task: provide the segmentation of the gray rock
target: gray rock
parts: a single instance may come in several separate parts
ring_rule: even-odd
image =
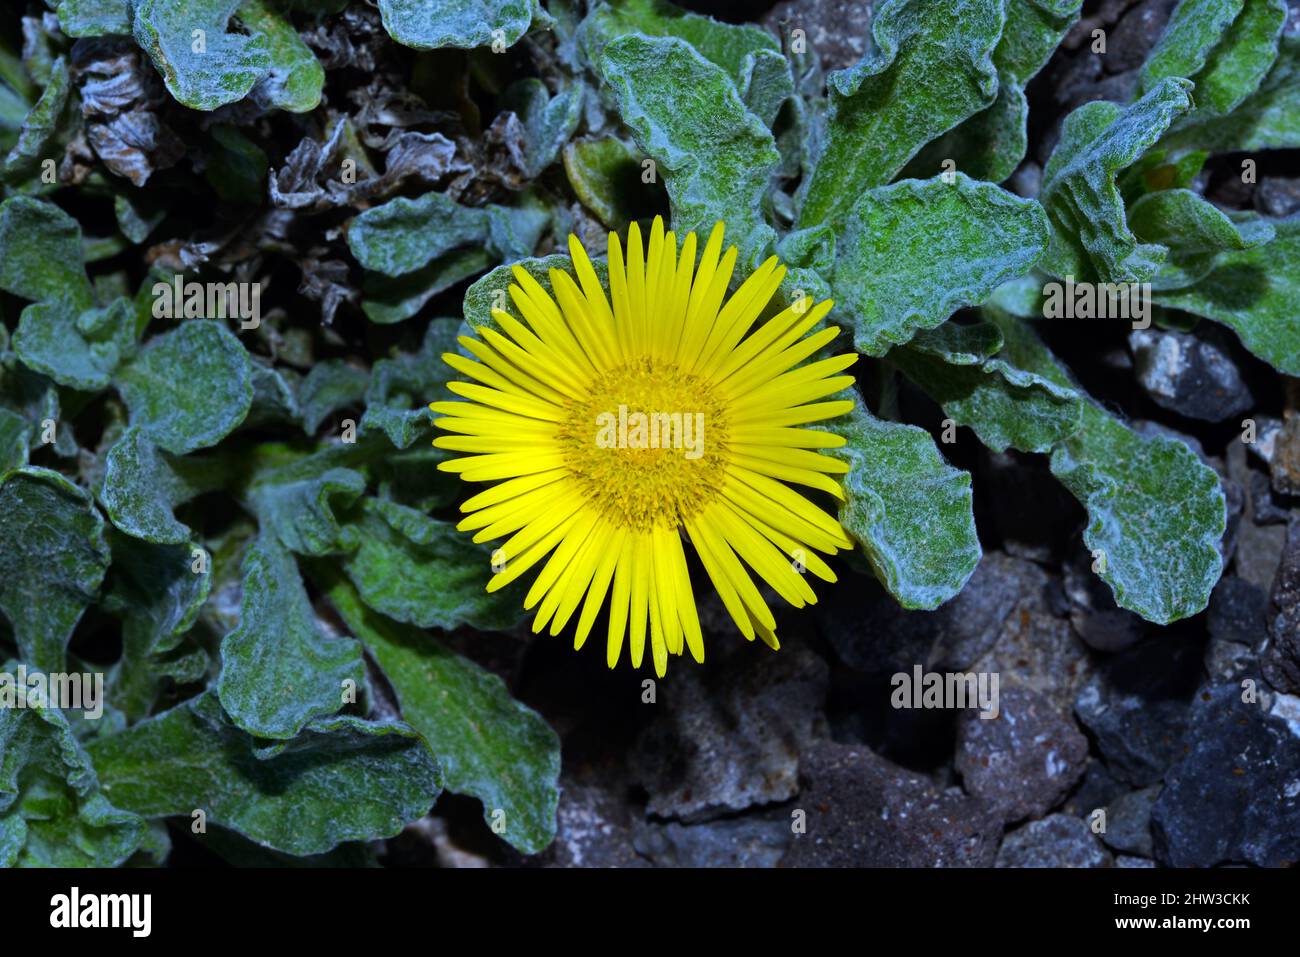
[[[873,3],[868,0],[787,0],[772,8],[763,18],[763,24],[784,41],[792,29],[803,29],[808,46],[819,58],[824,70],[829,71],[852,66],[865,56],[870,42]]]
[[[1300,516],[1288,525],[1286,541],[1270,598],[1275,613],[1269,625],[1270,640],[1262,661],[1265,678],[1277,689],[1289,693],[1300,692]]]
[[[557,813],[557,830],[554,842],[535,863],[541,866],[572,867],[646,867],[646,862],[636,854],[632,840],[632,819],[629,806],[621,789],[610,787],[607,783],[587,778],[580,782],[567,772],[561,776],[560,798]]]
[[[1000,694],[1000,714],[994,719],[983,718],[973,711],[965,712],[959,723],[955,765],[968,793],[983,800],[1008,823],[1030,817],[1039,817],[1058,804],[1083,774],[1089,743],[1068,718],[1063,716],[1044,697],[1026,689],[1012,688]]]
[[[1148,394],[1158,405],[1185,416],[1203,421],[1220,422],[1245,412],[1255,404],[1255,398],[1232,357],[1227,337],[1217,328],[1202,324],[1190,333],[1152,328],[1131,331],[1129,340],[1139,381]]]
[[[1163,634],[1114,657],[1081,689],[1075,703],[1075,714],[1091,733],[1109,768],[1116,777],[1138,787],[1155,783],[1182,752],[1190,700],[1201,681],[1201,649],[1190,642]]]
[[[1289,178],[1265,176],[1260,179],[1254,194],[1255,205],[1258,210],[1268,216],[1282,218],[1287,217],[1300,210],[1300,178]]]
[[[1086,648],[1075,634],[1069,622],[1042,609],[1042,603],[1032,599],[1021,600],[1007,620],[993,648],[972,667],[974,671],[999,673],[1002,693],[1011,688],[1025,688],[1044,696],[1063,714],[1069,714],[1079,687],[1090,677],[1093,667]]]
[[[833,589],[821,601],[820,618],[824,635],[846,665],[860,672],[888,674],[911,670],[916,663],[932,671],[965,671],[992,647],[1014,607],[1026,597],[1039,596],[1049,581],[1047,574],[1034,564],[997,552],[986,552],[964,589],[955,597],[935,611],[907,611],[872,581]]]
[[[1084,513],[1078,503],[1052,474],[1042,456],[1026,456],[1011,452],[986,454],[981,462],[975,485],[985,490],[989,506],[987,518],[981,515],[981,525],[1003,543],[1006,551],[1015,557],[1053,565],[1057,563],[1062,542],[1068,541],[1084,518]]]
[[[1206,648],[1204,664],[1212,682],[1222,682],[1235,679],[1254,668],[1257,660],[1255,650],[1264,640],[1267,634],[1266,614],[1268,599],[1263,589],[1244,579],[1227,575],[1217,584],[1211,597],[1206,616],[1210,640]]]
[[[1149,858],[1154,853],[1150,825],[1152,808],[1161,790],[1161,786],[1153,786],[1126,793],[1113,801],[1106,809],[1105,831],[1100,835],[1103,841],[1114,850]]]
[[[1156,863],[1151,859],[1126,855],[1117,855],[1114,860],[1114,866],[1118,868],[1153,868],[1157,867]]]
[[[1269,459],[1273,488],[1280,493],[1287,495],[1300,494],[1300,414],[1288,412],[1280,428],[1273,437],[1272,453]]]
[[[1087,823],[1081,818],[1064,814],[1054,814],[1037,821],[1031,822],[1007,834],[997,855],[996,868],[1102,868],[1112,866],[1111,855],[1091,831]]]
[[[1160,862],[1177,867],[1208,867],[1226,863],[1248,863],[1267,867],[1290,866],[1300,859],[1300,722],[1284,720],[1255,703],[1243,702],[1240,684],[1222,684],[1198,695],[1186,737],[1187,754],[1166,774],[1165,787],[1151,811],[1155,853]]]
[[[900,867],[988,866],[993,862],[1002,823],[980,800],[966,796],[957,788],[940,789],[923,776],[890,763],[864,747],[843,745],[826,741],[806,751],[800,775],[805,785],[796,804],[806,815],[806,832],[795,835],[781,866]]]
[[[738,644],[714,667],[677,669],[658,686],[658,715],[640,735],[629,758],[630,775],[649,793],[648,813],[694,821],[756,805],[787,800],[797,792],[800,749],[824,729],[823,707],[829,675],[824,661],[801,642],[788,640],[777,654],[757,645]]]
[[[774,817],[744,817],[691,825],[676,823],[639,822],[634,831],[633,841],[637,851],[660,867],[776,867],[793,839],[791,816]]]
[[[1290,510],[1287,504],[1278,500],[1282,497],[1274,491],[1269,477],[1259,472],[1250,472],[1248,491],[1250,499],[1252,520],[1257,524],[1285,524],[1289,521]]]
[[[1086,764],[1081,784],[1067,799],[1061,810],[1079,817],[1090,819],[1094,811],[1104,808],[1131,790],[1130,786],[1115,779],[1103,762],[1090,757]]]
[[[1278,525],[1260,526],[1250,522],[1242,522],[1239,528],[1236,552],[1234,558],[1234,566],[1237,576],[1267,591],[1271,589],[1276,575],[1287,534],[1286,528]]]

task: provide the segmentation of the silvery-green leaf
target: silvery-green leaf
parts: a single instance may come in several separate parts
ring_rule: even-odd
[[[271,67],[270,42],[265,34],[228,32],[241,0],[141,0],[135,8],[133,30],[136,41],[153,62],[168,90],[178,102],[193,109],[210,111],[243,98]]]
[[[761,214],[770,178],[780,160],[771,132],[745,106],[728,74],[682,39],[631,34],[618,37],[603,47],[599,69],[642,153],[655,160],[671,201],[672,227],[680,236],[692,230],[706,235],[718,220],[727,222],[727,239],[739,247],[742,263],[751,263],[768,253],[776,236]]]
[[[0,475],[0,611],[9,622],[22,659],[32,666],[48,671],[60,671],[64,668],[66,646],[86,607],[95,599],[110,560],[103,522],[88,493],[52,470],[29,466]]]
[[[0,406],[0,474],[28,463],[31,435],[31,427],[25,418],[16,412]]]
[[[975,179],[1001,182],[1011,175],[1026,155],[1028,104],[1023,88],[1043,67],[1071,27],[1077,22],[1082,0],[1008,0],[1005,26],[992,57],[999,78],[995,101],[922,149],[909,163],[905,175],[923,179],[943,171],[943,160],[952,159],[958,169]]]
[[[639,193],[643,190],[640,154],[615,136],[600,139],[582,139],[571,142],[564,148],[563,159],[569,182],[580,201],[610,229],[622,232],[635,216]]]
[[[1066,117],[1058,143],[1044,169],[1040,198],[1052,224],[1052,241],[1040,267],[1054,276],[1106,282],[1141,282],[1151,277],[1165,259],[1165,247],[1139,243],[1127,225],[1123,200],[1115,180],[1120,171],[1134,163],[1162,135],[1174,118],[1191,107],[1191,82],[1174,76],[1160,81],[1143,98],[1126,107],[1101,100],[1082,105]]]
[[[185,634],[192,628],[210,592],[212,576],[209,563],[196,561],[195,547],[188,543],[177,545],[155,545],[116,535],[113,540],[113,587],[106,604],[122,619],[122,656],[110,671],[107,679],[109,702],[131,722],[142,720],[152,710],[165,686],[172,681],[198,680],[207,666],[207,655],[196,647],[181,647]]]
[[[862,192],[890,182],[922,146],[994,102],[999,84],[992,56],[1005,24],[1004,0],[954,0],[950,3],[935,3],[930,0],[888,0],[876,8],[872,29],[874,42],[867,56],[855,66],[832,74],[828,79],[831,104],[823,146],[804,191],[797,225],[805,227],[827,222],[838,226]]]
[[[217,686],[221,704],[233,723],[255,737],[282,740],[296,737],[312,720],[335,714],[346,704],[349,688],[355,701],[367,678],[359,644],[352,638],[329,635],[318,624],[292,554],[272,535],[264,530],[245,558],[239,627],[224,637],[221,644],[222,671]]]
[[[174,518],[174,509],[209,488],[220,487],[224,469],[213,469],[211,463],[182,459],[160,450],[136,427],[129,427],[108,451],[99,496],[109,519],[115,527],[133,537],[157,544],[177,544],[189,541],[191,536],[189,528]]]
[[[1157,292],[1153,299],[1158,305],[1179,309],[1214,320],[1232,328],[1247,349],[1287,375],[1300,376],[1300,323],[1296,318],[1300,294],[1300,216],[1271,222],[1277,237],[1270,242],[1220,254],[1212,271],[1186,288]]]
[[[316,363],[299,386],[298,396],[305,430],[310,434],[315,433],[322,422],[330,415],[341,408],[359,407],[370,380],[369,373],[341,359],[330,359]]]
[[[939,329],[948,331],[941,337],[930,334],[923,340],[890,352],[889,359],[943,407],[943,412],[959,425],[970,427],[988,448],[1000,452],[1012,447],[1025,452],[1047,452],[1080,428],[1083,403],[1076,391],[992,356],[987,349],[996,335],[995,353],[1001,345],[1001,337],[990,323],[954,328],[950,322]]]
[[[283,16],[266,0],[241,0],[237,13],[238,20],[252,33],[260,33],[265,36],[270,63],[269,72],[261,80],[255,95],[270,106],[297,113],[309,112],[319,106],[325,76],[323,68],[313,52],[301,38],[291,22]]]
[[[426,744],[405,723],[390,721],[371,722],[348,716],[315,721],[287,747],[268,753],[223,714],[214,692],[209,692],[122,732],[95,740],[88,748],[106,793],[117,805],[147,817],[182,816],[188,821],[195,809],[204,809],[208,823],[229,828],[263,845],[297,855],[321,853],[345,842],[395,836],[405,824],[426,814],[441,791],[441,774]]]
[[[391,324],[405,320],[417,314],[432,298],[464,280],[482,273],[497,260],[488,249],[480,247],[466,247],[443,254],[422,267],[400,276],[391,277],[378,273],[367,273],[363,283],[364,300],[361,307],[368,319],[378,324]]]
[[[535,0],[377,0],[385,30],[400,44],[422,50],[450,47],[468,49],[498,45],[508,48],[516,43],[528,29],[536,13],[545,18]]]
[[[522,594],[518,588],[489,593],[485,590],[492,571],[492,548],[474,543],[451,523],[438,520],[396,502],[366,498],[355,521],[344,529],[345,541],[352,549],[340,562],[367,605],[396,620],[426,628],[434,627],[450,630],[466,623],[486,631],[510,628],[523,617]]]
[[[365,396],[366,410],[359,426],[363,432],[382,431],[399,450],[406,448],[423,436],[432,437],[432,413],[428,407],[430,403],[452,398],[444,385],[452,372],[441,359],[442,353],[456,350],[457,322],[451,319],[435,319],[429,324],[420,352],[377,361],[372,371],[371,383]]]
[[[274,533],[287,548],[296,553],[306,555],[323,555],[341,550],[340,531],[337,514],[355,502],[366,489],[365,476],[352,469],[330,465],[329,460],[318,456],[298,461],[288,468],[266,470],[256,475],[246,494],[250,506],[264,527]],[[313,462],[318,464],[317,470],[310,467]]]
[[[1093,401],[1084,401],[1081,428],[1058,445],[1051,456],[1051,470],[1088,511],[1089,520],[1083,536],[1097,574],[1110,586],[1117,604],[1161,625],[1201,612],[1223,568],[1219,546],[1226,524],[1225,500],[1218,477],[1184,442],[1165,436],[1140,436]],[[1024,322],[992,309],[985,311],[1001,328],[1006,341],[1004,356],[1018,368],[1027,369],[1067,390],[1074,388],[1070,378]]]
[[[525,854],[539,853],[555,835],[560,763],[560,739],[541,716],[512,697],[500,678],[467,659],[450,651],[434,636],[410,626],[397,623],[367,608],[349,583],[333,572],[326,581],[326,593],[334,606],[383,671],[396,694],[403,719],[424,737],[438,758],[447,790],[479,798],[489,826],[499,819],[504,826],[499,835]]]
[[[87,754],[74,735],[63,712],[57,708],[0,707],[0,867],[115,867],[124,863],[145,839],[145,824],[138,816],[110,804]],[[4,671],[13,679],[15,662],[4,663]]]
[[[1184,121],[1175,125],[1161,141],[1161,145],[1170,149],[1207,150],[1215,153],[1300,147],[1300,36],[1284,35],[1279,39],[1277,59],[1257,90],[1226,115],[1216,115],[1199,109]]]
[[[0,166],[0,180],[13,189],[20,189],[26,192],[42,192],[51,187],[41,182],[42,164],[45,159],[56,161],[63,155],[63,147],[54,141],[68,121],[67,107],[71,85],[68,68],[63,57],[59,57],[52,66],[50,80],[24,120],[16,142]]]
[[[1135,236],[1142,242],[1163,245],[1169,249],[1167,261],[1150,280],[1154,289],[1177,289],[1194,283],[1212,270],[1221,253],[1232,250],[1245,250],[1268,242],[1274,238],[1274,227],[1266,220],[1253,215],[1231,218],[1194,192],[1184,189],[1172,189],[1149,193],[1139,198],[1128,210],[1128,222]]]
[[[1208,60],[1203,70],[1194,77],[1196,108],[1187,121],[1195,122],[1196,114],[1224,115],[1232,111],[1257,90],[1277,58],[1279,36],[1287,17],[1287,6],[1284,0],[1245,0],[1244,7]]]
[[[89,37],[115,34],[130,35],[132,28],[132,12],[133,0],[58,0],[56,8],[61,31],[69,37]]]
[[[93,307],[77,314],[65,300],[34,303],[23,310],[12,344],[15,354],[31,369],[48,376],[58,384],[83,391],[96,391],[108,386],[113,372],[135,350],[136,328],[134,309],[129,300],[119,299],[104,308]]]
[[[851,465],[842,485],[847,499],[840,507],[840,522],[863,551],[878,579],[905,608],[933,609],[956,595],[971,576],[982,555],[974,524],[970,475],[945,463],[928,432],[918,427],[877,419],[860,407],[826,425],[827,430],[843,436],[848,444],[833,452]]]
[[[481,242],[487,234],[487,213],[481,209],[462,206],[442,193],[430,192],[416,200],[401,197],[365,211],[353,221],[348,231],[349,248],[362,267],[391,276],[400,276],[421,268],[437,257],[456,248]]]
[[[1146,93],[1167,77],[1193,78],[1201,71],[1216,46],[1243,9],[1243,0],[1180,0],[1163,31],[1139,72],[1139,93]]]
[[[950,184],[939,178],[924,181],[908,180],[859,194],[836,241],[832,288],[838,316],[853,329],[855,348],[870,355],[882,355],[892,346],[906,342],[918,330],[937,326],[959,308],[980,304],[1000,283],[1026,273],[1041,256],[1049,240],[1046,217],[1037,202],[1020,198],[989,183],[977,183],[958,173]]]
[[[559,152],[571,138],[580,120],[583,98],[581,85],[573,84],[552,97],[545,83],[535,77],[517,81],[506,90],[502,98],[502,109],[514,112],[523,126],[524,171],[528,178],[536,178],[557,158]]]
[[[148,342],[132,360],[117,371],[116,385],[130,412],[130,419],[155,445],[179,455],[216,444],[241,424],[251,408],[253,396],[253,368],[248,352],[226,326],[214,320],[189,320]]]

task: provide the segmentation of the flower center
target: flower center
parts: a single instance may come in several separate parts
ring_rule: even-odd
[[[705,380],[665,361],[638,358],[607,372],[593,382],[587,395],[568,404],[569,415],[558,431],[566,464],[593,504],[625,527],[646,532],[654,527],[677,527],[683,518],[697,513],[718,494],[724,478],[727,432],[723,404]]]

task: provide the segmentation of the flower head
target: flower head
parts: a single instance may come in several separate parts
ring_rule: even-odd
[[[607,287],[577,238],[568,239],[575,275],[551,269],[552,294],[519,266],[509,293],[523,320],[493,309],[494,324],[459,340],[469,356],[446,353],[443,359],[468,380],[448,384],[465,401],[435,402],[438,447],[465,454],[438,467],[490,486],[463,503],[459,527],[480,542],[502,539],[487,588],[491,592],[537,568],[524,608],[537,608],[532,630],[558,634],[576,613],[575,648],[581,648],[608,598],[607,661],[613,668],[626,642],[633,667],[640,667],[648,643],[656,674],[664,675],[668,656],[687,650],[702,663],[703,642],[683,541],[684,534],[741,633],[776,648],[775,621],[749,570],[795,607],[817,601],[803,571],[832,582],[836,577],[819,555],[851,546],[838,521],[792,486],[816,489],[843,498],[836,478],[848,466],[818,450],[842,446],[841,437],[805,426],[848,412],[851,399],[826,400],[852,384],[853,353],[807,362],[837,335],[835,326],[814,331],[832,305],[804,299],[760,322],[787,271],[772,257],[727,296],[738,251],[722,248],[723,224],[716,225],[697,260],[697,236],[691,232],[681,241],[656,218],[646,243],[633,223],[625,254],[616,233],[609,236]]]

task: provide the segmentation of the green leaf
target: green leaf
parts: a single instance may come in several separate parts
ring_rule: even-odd
[[[1156,292],[1153,299],[1157,304],[1206,317],[1229,327],[1237,334],[1247,349],[1287,375],[1300,376],[1300,324],[1295,321],[1296,305],[1300,300],[1300,215],[1288,219],[1271,221],[1277,235],[1273,242],[1220,254],[1213,270],[1186,288]]]
[[[119,370],[116,385],[130,411],[131,424],[137,426],[156,446],[178,455],[214,445],[241,425],[253,403],[253,369],[249,355],[232,332],[217,320],[186,320],[172,330],[150,340],[133,360]]]
[[[401,197],[365,211],[354,219],[348,231],[349,248],[362,267],[391,276],[400,276],[418,269],[437,257],[456,248],[482,242],[488,233],[487,213],[482,209],[462,206],[441,193],[430,192],[416,200]]]
[[[29,368],[48,376],[58,384],[83,391],[95,391],[107,387],[114,371],[135,350],[135,318],[133,305],[128,299],[117,299],[107,307],[89,309],[77,314],[65,301],[35,303],[24,309],[13,338],[13,351]]]
[[[268,159],[264,151],[235,127],[227,124],[219,124],[211,127],[212,145],[209,150],[204,176],[223,202],[255,205],[263,201],[268,171]]]
[[[428,407],[431,402],[452,398],[444,386],[452,371],[441,359],[442,353],[456,350],[457,322],[451,319],[431,320],[419,352],[375,362],[370,385],[365,396],[366,410],[359,425],[362,432],[383,432],[398,449],[407,448],[419,438],[432,435],[432,413]]]
[[[191,532],[188,527],[175,519],[173,512],[177,506],[194,498],[208,487],[220,486],[195,480],[204,478],[207,464],[174,458],[156,447],[138,427],[129,427],[108,451],[99,497],[109,519],[115,527],[132,537],[156,544],[177,544],[190,541]]]
[[[1217,153],[1300,147],[1300,36],[1284,35],[1279,40],[1277,59],[1256,92],[1249,96],[1227,115],[1215,115],[1208,111],[1198,110],[1185,120],[1175,125],[1160,143],[1170,149],[1202,149]]]
[[[522,593],[518,588],[489,593],[486,589],[491,572],[492,548],[472,542],[451,523],[438,520],[396,502],[366,498],[355,521],[344,529],[344,540],[351,550],[340,563],[367,605],[396,620],[424,628],[437,627],[448,631],[465,624],[484,630],[503,630],[513,627],[523,617]]]
[[[1227,32],[1222,43],[1212,53],[1204,69],[1194,78],[1196,109],[1188,119],[1193,122],[1198,114],[1224,115],[1232,111],[1257,90],[1277,58],[1279,37],[1287,16],[1287,4],[1282,0],[1245,0],[1244,8]]]
[[[417,314],[432,298],[464,280],[481,273],[493,265],[497,260],[490,250],[482,247],[469,247],[449,252],[437,257],[424,266],[398,277],[391,277],[378,273],[367,273],[363,282],[364,299],[361,307],[368,319],[378,324],[390,324],[402,321]]]
[[[924,145],[994,102],[999,84],[992,55],[1002,33],[1005,14],[1004,0],[957,0],[943,4],[920,0],[889,0],[877,8],[872,26],[874,45],[866,57],[854,67],[830,74],[830,106],[824,144],[805,188],[798,220],[799,227],[840,223],[863,191],[888,183]]]
[[[1026,273],[1043,253],[1048,241],[1048,225],[1042,208],[1033,200],[1022,199],[989,183],[977,183],[958,173],[950,185],[939,178],[923,181],[909,180],[861,193],[852,208],[836,243],[832,285],[839,312],[854,331],[855,349],[870,355],[883,355],[891,346],[907,342],[917,330],[937,326],[959,308],[980,304],[1000,283]]]
[[[513,698],[500,678],[450,650],[432,636],[413,627],[395,623],[365,607],[354,588],[334,572],[322,572],[328,598],[383,671],[396,694],[403,718],[425,738],[438,758],[448,790],[480,799],[486,821],[492,825],[495,811],[505,812],[501,836],[525,854],[539,853],[552,841],[556,828],[560,744],[558,736],[541,716]]]
[[[996,100],[923,148],[909,163],[905,175],[923,179],[942,171],[944,159],[952,159],[958,169],[975,179],[1001,182],[1009,177],[1025,157],[1028,143],[1027,132],[1028,104],[1024,89],[1028,82],[1042,69],[1065,35],[1077,21],[1082,0],[1008,0],[1005,26],[992,57],[999,79]]]
[[[1139,72],[1139,93],[1146,94],[1168,77],[1193,78],[1200,72],[1214,49],[1243,8],[1243,0],[1180,0],[1161,35]]]
[[[274,533],[285,546],[295,553],[306,555],[324,555],[340,550],[341,531],[336,515],[351,505],[365,492],[366,478],[353,469],[331,466],[328,457],[313,456],[285,469],[275,469],[258,475],[248,490],[247,497],[261,524]]]
[[[1218,545],[1226,525],[1226,502],[1216,473],[1182,442],[1164,435],[1140,436],[1092,401],[1083,402],[1082,427],[1052,452],[1051,470],[1088,511],[1089,520],[1083,536],[1098,574],[1111,588],[1117,604],[1161,625],[1201,612],[1223,568]],[[1069,377],[1025,323],[994,310],[985,310],[1005,334],[1007,360],[1069,389],[1074,387]]]
[[[115,808],[106,798],[89,758],[74,736],[63,712],[57,708],[8,706],[0,707],[0,867],[115,867],[121,865],[145,841],[145,824],[135,814]],[[5,664],[5,672],[13,680],[13,666]]]
[[[1134,163],[1165,132],[1173,118],[1191,107],[1191,81],[1175,77],[1163,80],[1138,101],[1124,108],[1106,101],[1089,102],[1070,113],[1063,123],[1061,137],[1044,170],[1040,199],[1046,209],[1052,226],[1052,242],[1040,267],[1054,276],[1106,282],[1142,282],[1150,278],[1164,261],[1164,247],[1139,243],[1127,226],[1122,196],[1115,182],[1119,172]]]
[[[17,196],[7,199],[0,206],[0,288],[22,298],[39,302],[67,302],[76,312],[94,305],[93,291],[82,264],[80,228],[76,220],[51,203],[28,197]]]
[[[917,427],[876,419],[859,406],[846,416],[828,423],[827,430],[844,437],[848,443],[834,453],[851,465],[843,485],[846,499],[840,508],[840,522],[862,549],[877,577],[903,607],[914,609],[933,609],[959,593],[980,560],[981,551],[974,524],[970,475],[946,464],[928,432]]]
[[[222,670],[217,686],[220,703],[234,724],[256,737],[282,740],[296,737],[312,720],[336,714],[346,701],[348,681],[353,692],[363,687],[366,679],[360,646],[354,639],[331,636],[318,624],[292,554],[265,529],[244,559],[242,597],[239,626],[223,638],[221,646]]]
[[[323,67],[287,18],[279,13],[265,0],[241,0],[237,13],[238,19],[251,33],[265,35],[270,64],[269,72],[261,81],[256,94],[270,106],[296,113],[309,112],[319,106],[325,77]]]
[[[88,747],[107,794],[120,806],[149,817],[182,815],[188,819],[195,809],[204,809],[209,823],[227,827],[265,846],[297,855],[322,853],[344,842],[394,836],[407,823],[425,814],[441,792],[441,778],[436,762],[423,741],[405,724],[391,721],[371,722],[343,716],[315,722],[286,747],[262,750],[223,715],[214,693],[210,692],[117,734],[97,739]]]
[[[620,35],[635,33],[655,37],[675,37],[688,43],[705,58],[721,67],[731,79],[738,94],[752,112],[770,127],[783,101],[793,94],[793,79],[789,65],[772,35],[754,25],[722,23],[709,17],[687,12],[663,0],[623,0],[615,5],[601,3],[583,23],[583,39],[589,62],[598,63],[606,44]]]
[[[18,413],[6,408],[0,407],[0,474],[27,464],[30,451],[31,427],[25,418]]]
[[[654,159],[670,198],[673,229],[681,236],[693,230],[706,235],[717,221],[726,221],[728,238],[738,246],[743,264],[763,258],[775,241],[775,231],[766,224],[762,212],[770,178],[781,160],[771,133],[745,106],[726,72],[679,38],[624,35],[604,46],[599,69],[642,153]]]
[[[360,406],[370,380],[370,374],[341,359],[329,359],[315,364],[300,385],[298,394],[305,430],[310,434],[315,433],[321,424],[328,416],[341,409]]]
[[[614,136],[600,139],[576,140],[564,148],[563,158],[568,180],[579,200],[611,230],[623,231],[636,214],[642,189],[640,155],[627,144]]]
[[[210,565],[196,562],[193,545],[156,545],[116,536],[113,541],[113,586],[106,604],[122,620],[122,656],[108,674],[108,701],[132,723],[146,718],[170,683],[181,684],[201,680],[208,666],[207,655],[200,649],[183,644],[211,590]]]
[[[42,163],[45,159],[56,160],[63,154],[63,148],[55,143],[67,120],[67,107],[71,85],[68,68],[64,57],[59,57],[52,66],[50,80],[41,95],[24,120],[17,141],[0,166],[0,180],[11,187],[26,192],[44,192],[46,185],[41,182]]]
[[[1169,251],[1168,260],[1150,280],[1154,289],[1176,289],[1192,284],[1210,272],[1223,252],[1253,248],[1274,239],[1274,230],[1271,224],[1256,215],[1237,222],[1195,193],[1184,188],[1149,193],[1139,198],[1128,210],[1129,225],[1139,241],[1166,246]]]
[[[10,621],[22,660],[44,671],[60,671],[64,668],[66,646],[87,605],[94,600],[110,560],[103,521],[87,493],[51,469],[27,467],[0,475],[0,612]]]
[[[502,97],[501,108],[516,113],[524,131],[523,150],[524,172],[529,179],[536,178],[556,159],[560,151],[571,138],[580,121],[583,98],[582,86],[574,83],[551,98],[546,82],[535,78],[526,78],[511,84]]]
[[[131,32],[133,0],[57,0],[57,14],[61,31],[69,37],[88,37],[117,34],[128,36]]]
[[[384,28],[400,44],[418,49],[436,49],[446,47],[468,49],[489,46],[498,41],[508,47],[517,42],[529,28],[534,16],[535,0],[377,0]]]
[[[1083,403],[1075,391],[1028,371],[1017,368],[1003,359],[985,356],[991,334],[997,337],[994,353],[1001,347],[1001,337],[990,323],[958,328],[950,323],[913,340],[911,345],[891,352],[889,357],[907,376],[929,394],[957,424],[971,427],[986,446],[999,453],[1010,447],[1023,451],[1045,453],[1080,428]]]
[[[265,33],[244,34],[226,31],[242,0],[141,0],[135,9],[133,31],[136,41],[150,58],[160,74],[167,89],[178,102],[193,109],[209,111],[242,99],[271,68],[271,45]]]

